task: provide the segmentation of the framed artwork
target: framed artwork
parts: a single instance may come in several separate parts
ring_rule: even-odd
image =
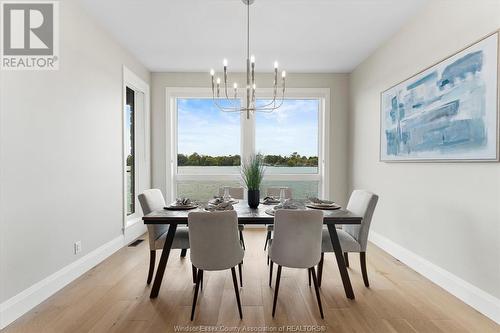
[[[499,127],[498,107],[499,89],[498,84],[499,64],[499,32],[497,31],[413,76],[381,93],[381,101],[380,160],[385,162],[396,161],[446,161],[499,161],[499,143],[498,137]]]

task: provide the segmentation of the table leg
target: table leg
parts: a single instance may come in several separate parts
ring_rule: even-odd
[[[160,287],[161,285],[163,276],[166,268],[169,255],[171,249],[177,226],[176,224],[170,224],[163,249],[158,266],[153,285],[150,295],[150,298],[155,298],[158,296]]]
[[[328,224],[328,228],[336,259],[342,280],[344,288],[347,298],[351,299],[355,298],[351,283],[345,263],[337,232],[334,224]]]

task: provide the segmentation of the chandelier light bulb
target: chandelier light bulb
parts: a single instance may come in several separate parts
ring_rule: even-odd
[[[252,86],[253,90],[256,90],[256,85],[255,82]]]
[[[223,66],[226,67],[228,66],[228,60],[227,59],[223,59]]]
[[[237,89],[238,85],[239,84],[235,83],[233,85],[234,89]]]
[[[210,75],[213,76],[214,76],[215,72],[214,69],[211,69],[210,71]]]
[[[286,72],[284,69],[282,72],[282,78],[285,78],[286,76]]]
[[[217,84],[220,84],[221,80],[219,77],[216,79]]]
[[[255,56],[253,55],[251,55],[250,60],[251,63],[255,63]]]
[[[276,60],[274,63],[274,68],[277,69],[279,64],[278,63]]]

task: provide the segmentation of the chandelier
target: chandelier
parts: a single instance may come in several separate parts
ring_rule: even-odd
[[[210,72],[211,78],[212,97],[214,105],[223,112],[246,112],[247,120],[252,112],[271,112],[279,108],[283,104],[285,92],[285,85],[286,71],[281,71],[281,96],[278,96],[278,62],[274,61],[274,71],[273,96],[271,100],[265,104],[261,105],[256,105],[255,57],[252,54],[250,57],[250,6],[255,0],[241,0],[247,7],[247,48],[246,71],[246,101],[244,107],[237,105],[239,100],[238,93],[238,84],[234,81],[232,93],[228,92],[228,75],[227,71],[228,63],[227,59],[223,59],[223,87],[221,87],[221,77],[214,78],[216,74],[213,68]],[[224,106],[219,103],[221,99],[226,102]],[[222,98],[221,96],[222,89]]]

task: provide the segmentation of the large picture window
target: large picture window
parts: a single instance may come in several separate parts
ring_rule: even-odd
[[[219,192],[220,186],[242,186],[240,174],[240,163],[253,154],[262,154],[266,168],[264,180],[261,189],[263,196],[268,187],[291,187],[294,198],[301,199],[313,196],[324,196],[329,194],[325,183],[327,179],[325,146],[327,142],[324,135],[327,131],[325,118],[329,92],[324,89],[307,89],[292,91],[279,109],[271,113],[254,113],[248,120],[245,114],[221,112],[214,104],[205,89],[185,89],[178,91],[167,89],[168,110],[171,116],[171,170],[167,189],[170,200],[183,196],[202,201],[207,200]],[[264,95],[257,103],[270,103]],[[231,105],[242,105],[245,101],[235,100]]]

